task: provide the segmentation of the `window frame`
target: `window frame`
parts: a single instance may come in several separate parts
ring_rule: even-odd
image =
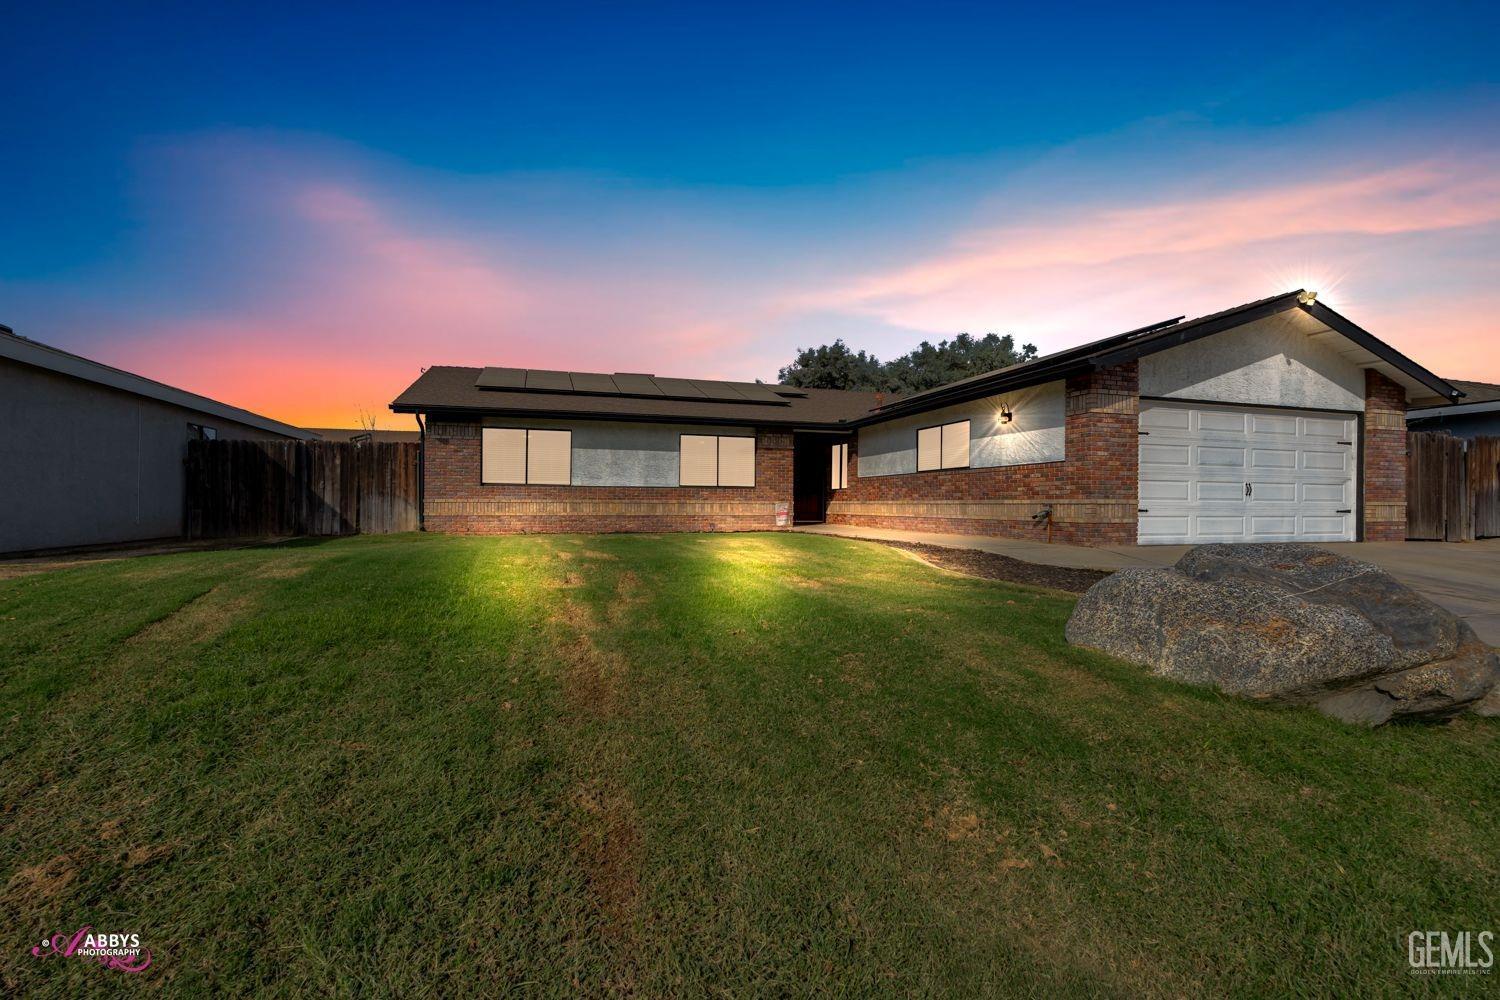
[[[534,428],[506,425],[500,426],[480,425],[480,486],[531,486],[572,487],[572,428]],[[530,434],[533,430],[542,431],[562,432],[568,434],[568,448],[567,483],[531,483],[530,478]],[[523,478],[522,482],[497,482],[489,481],[484,478],[484,443],[486,430],[500,430],[518,431],[523,432],[521,462]]]
[[[678,480],[677,489],[755,489],[758,478],[758,434],[705,434],[686,432],[679,432],[678,463]],[[714,438],[714,485],[686,485],[682,483],[682,441],[684,437],[707,438]],[[727,485],[721,483],[720,463],[721,449],[719,442],[723,438],[749,439],[752,443],[751,452],[751,484]]]
[[[924,473],[972,469],[972,417],[965,417],[958,420],[947,421],[943,423],[925,425],[915,428],[914,464],[916,473]],[[969,460],[963,465],[943,465],[943,429],[963,423],[969,425],[967,456]],[[921,468],[921,431],[938,429],[937,460],[937,467],[926,469]]]

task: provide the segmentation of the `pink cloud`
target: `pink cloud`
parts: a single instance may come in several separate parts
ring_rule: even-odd
[[[1178,312],[1210,311],[1309,282],[1334,299],[1382,285],[1381,271],[1396,271],[1410,286],[1420,269],[1396,243],[1402,237],[1492,226],[1500,219],[1500,171],[1493,162],[1477,159],[1433,160],[1312,180],[1298,180],[1235,192],[1137,204],[1102,203],[1083,210],[1061,209],[1040,220],[974,229],[953,237],[948,248],[905,266],[864,275],[828,290],[814,290],[793,300],[804,306],[858,312],[891,323],[924,330],[1005,329],[1042,341],[1044,348],[1059,347]]]

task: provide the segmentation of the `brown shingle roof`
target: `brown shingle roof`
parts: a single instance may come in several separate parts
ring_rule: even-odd
[[[801,395],[786,397],[777,402],[726,402],[707,399],[679,399],[643,396],[593,395],[580,393],[515,391],[479,388],[475,383],[484,369],[469,367],[436,366],[428,369],[390,405],[396,412],[421,412],[494,413],[667,421],[790,426],[833,426],[865,416],[881,399],[881,394],[827,389],[794,389]]]
[[[1500,385],[1482,382],[1448,379],[1449,383],[1463,392],[1466,397],[1455,400],[1451,400],[1436,396],[1418,398],[1411,400],[1410,409],[1415,409],[1438,406],[1446,406],[1453,403],[1464,404],[1495,401],[1500,399]]]

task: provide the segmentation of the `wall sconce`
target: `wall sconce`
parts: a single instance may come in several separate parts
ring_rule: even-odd
[[[1013,419],[1013,412],[1009,407],[1002,404],[1000,411],[1000,423],[1005,424],[1011,423]]]

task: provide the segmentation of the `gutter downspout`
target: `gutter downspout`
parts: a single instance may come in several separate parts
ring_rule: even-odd
[[[421,413],[413,414],[419,426],[419,458],[418,481],[419,532],[425,532],[425,426]]]

